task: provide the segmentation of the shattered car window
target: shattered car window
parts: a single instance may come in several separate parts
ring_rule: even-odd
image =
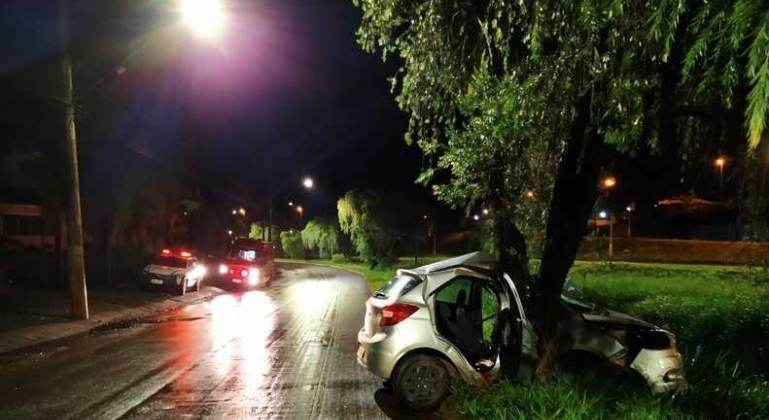
[[[596,305],[586,300],[582,292],[573,282],[570,277],[567,277],[564,284],[561,294],[561,299],[567,303],[568,303],[584,307],[587,309],[594,309]]]
[[[388,283],[375,293],[375,297],[382,298],[395,297],[399,297],[412,290],[415,286],[421,282],[421,281],[416,278],[409,276],[397,276],[392,279]]]

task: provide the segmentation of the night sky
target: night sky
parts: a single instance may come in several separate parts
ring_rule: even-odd
[[[76,89],[79,93],[78,132],[80,138],[85,202],[99,182],[91,182],[112,169],[108,157],[100,154],[114,146],[130,162],[128,170],[137,173],[147,168],[160,166],[204,190],[225,205],[241,201],[259,206],[273,190],[278,204],[290,199],[307,202],[307,214],[335,214],[335,202],[346,190],[363,187],[401,191],[431,200],[426,188],[414,184],[422,163],[419,149],[407,145],[403,139],[407,118],[397,107],[386,79],[396,71],[398,63],[383,63],[379,54],[365,54],[354,40],[361,14],[349,0],[233,2],[227,32],[219,45],[195,37],[179,23],[171,2],[72,0],[71,20]],[[4,108],[11,108],[23,97],[45,98],[34,75],[53,62],[58,51],[55,2],[40,0],[12,0],[0,5],[0,36],[4,41],[0,51],[0,81],[21,87],[3,92]],[[308,175],[314,177],[317,187],[308,193],[299,186],[302,178]],[[120,64],[128,70],[119,75],[110,71]],[[27,112],[30,121],[36,121],[34,104]]]

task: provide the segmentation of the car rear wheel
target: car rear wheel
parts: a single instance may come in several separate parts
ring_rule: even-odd
[[[410,409],[421,411],[433,410],[439,407],[448,395],[451,382],[451,377],[444,362],[433,356],[422,354],[411,356],[399,363],[395,370],[392,383],[394,391],[399,400]]]

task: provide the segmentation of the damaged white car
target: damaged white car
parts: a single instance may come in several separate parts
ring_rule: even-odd
[[[385,380],[402,403],[413,409],[422,410],[437,408],[447,396],[451,382],[460,378],[469,383],[481,384],[493,382],[504,376],[525,382],[530,380],[537,362],[537,337],[528,318],[516,285],[507,274],[498,274],[496,257],[482,252],[476,252],[410,270],[398,270],[396,277],[367,301],[364,324],[358,335],[357,359],[359,364]],[[568,286],[561,299],[568,316],[558,327],[565,359],[590,355],[639,373],[655,392],[669,392],[686,387],[682,358],[677,350],[673,334],[648,323],[620,313],[598,309],[575,299]]]

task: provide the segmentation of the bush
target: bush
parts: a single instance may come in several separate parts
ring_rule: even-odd
[[[306,259],[306,250],[303,244],[301,236],[301,232],[292,229],[280,233],[281,242],[285,257],[292,259]]]
[[[333,263],[334,262],[341,262],[348,261],[348,258],[343,254],[335,253],[337,254],[333,254],[331,259]]]

